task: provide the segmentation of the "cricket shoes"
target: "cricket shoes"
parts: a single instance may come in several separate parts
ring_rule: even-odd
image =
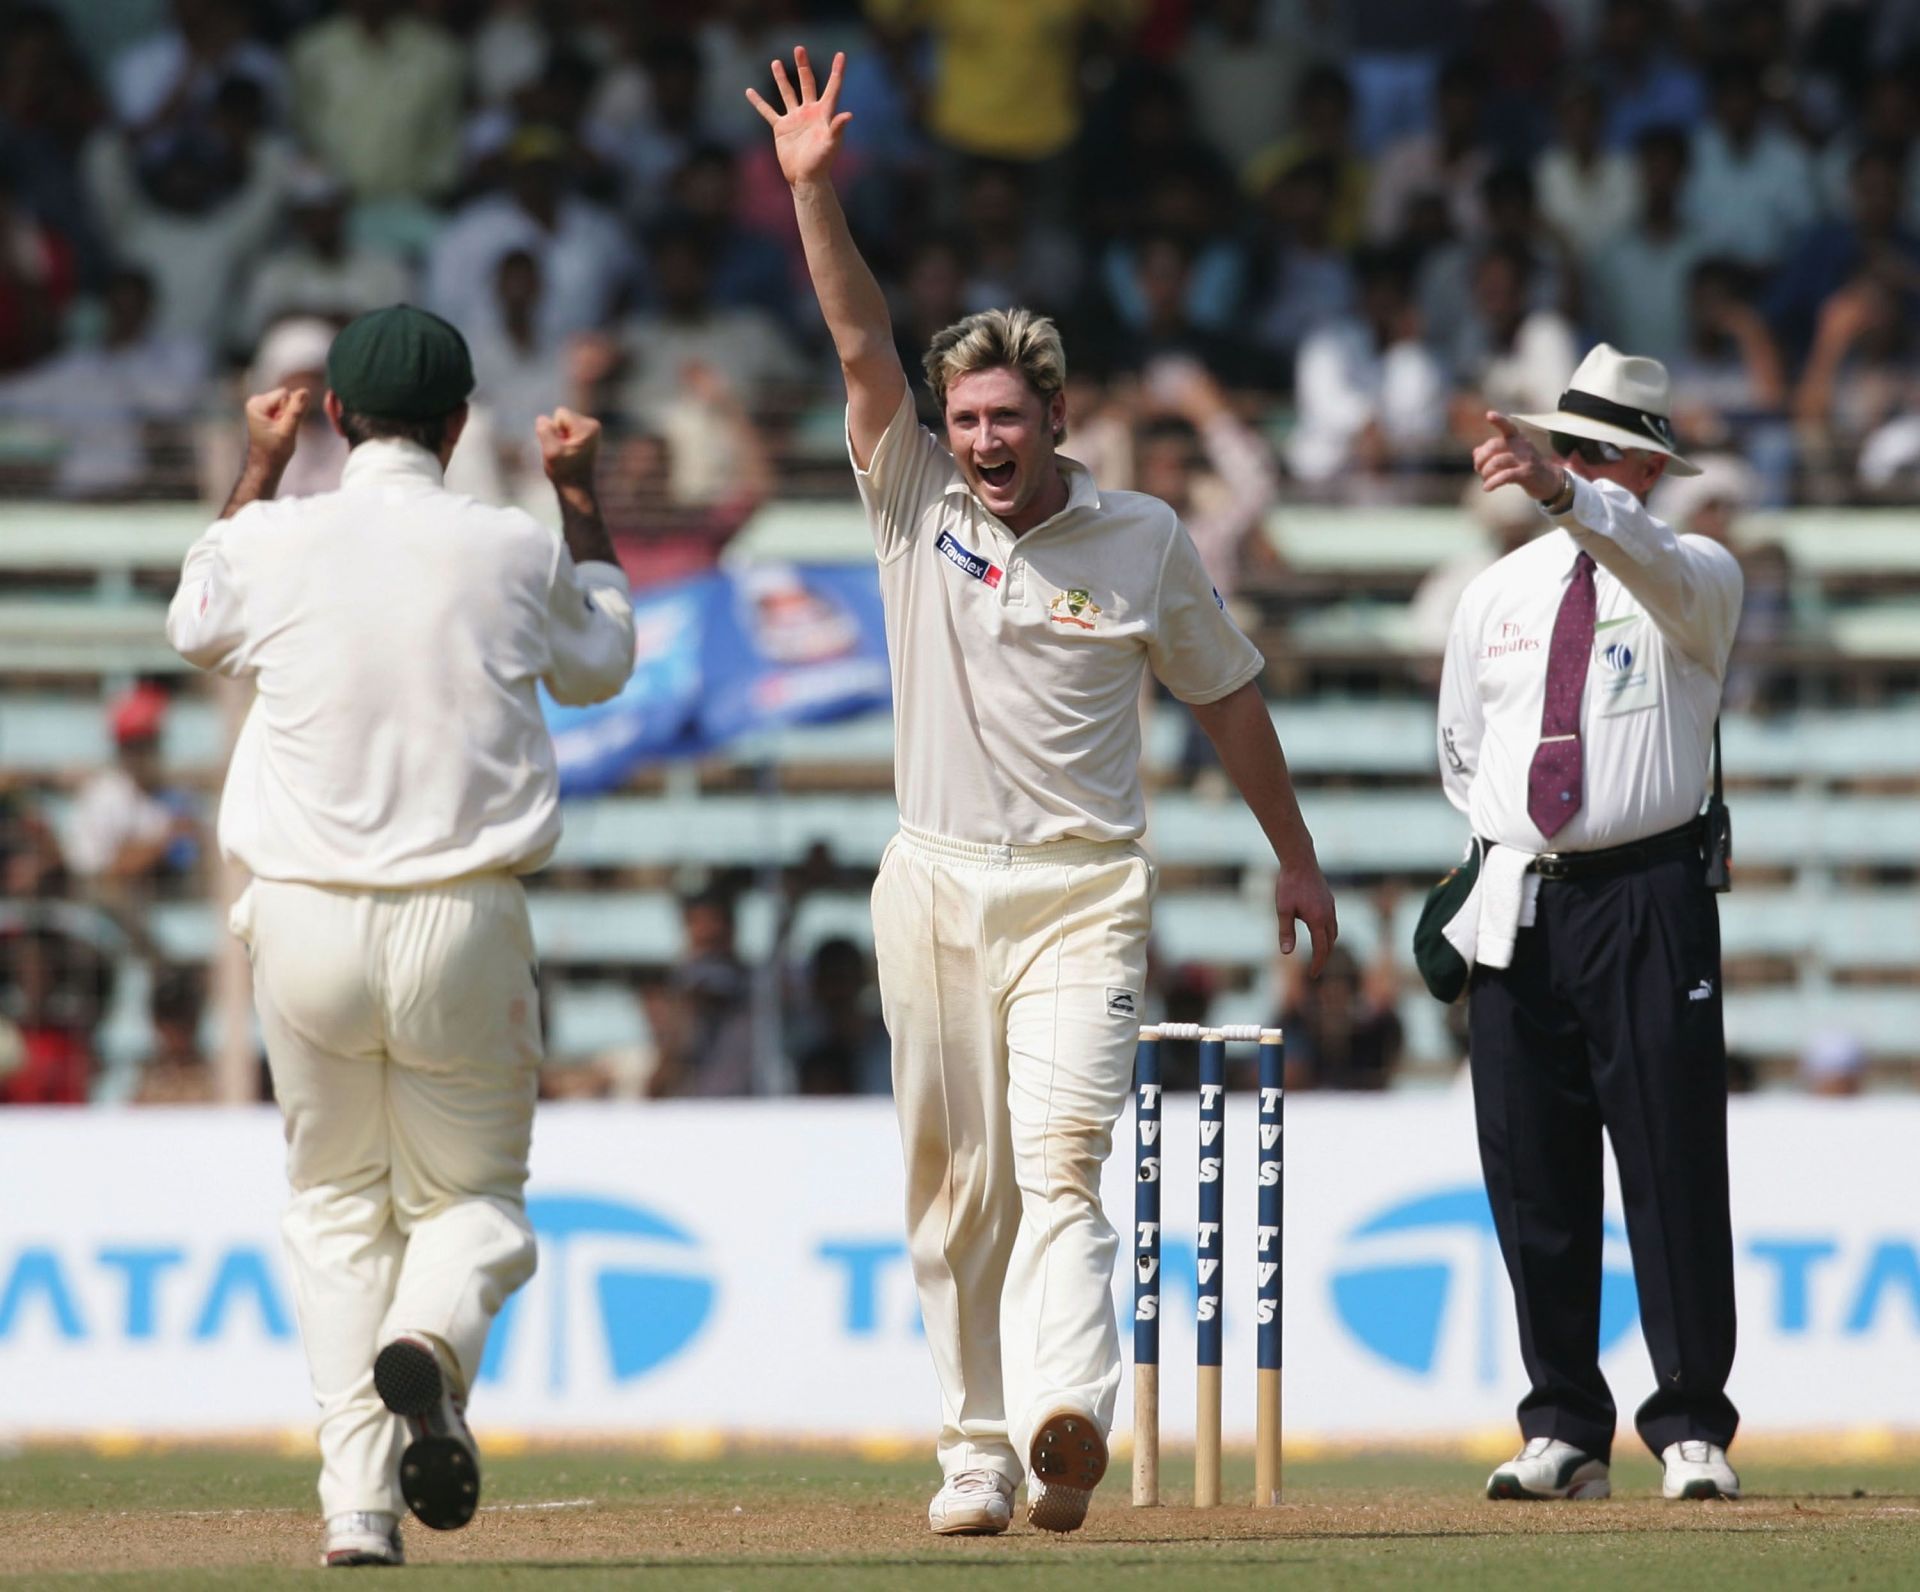
[[[1515,1457],[1494,1471],[1487,1482],[1487,1498],[1498,1500],[1592,1500],[1609,1498],[1611,1491],[1608,1462],[1593,1457],[1560,1439],[1540,1437],[1529,1439]]]
[[[424,1337],[408,1335],[395,1338],[381,1349],[374,1363],[374,1385],[386,1407],[405,1421],[410,1440],[400,1459],[401,1492],[413,1514],[432,1530],[454,1530],[469,1524],[478,1506],[480,1479],[477,1449],[464,1416],[464,1398],[441,1351]]]
[[[1064,1409],[1053,1412],[1037,1426],[1029,1449],[1027,1521],[1039,1529],[1064,1533],[1079,1529],[1085,1521],[1092,1494],[1108,1467],[1108,1445],[1094,1420],[1076,1410]]]
[[[327,1522],[326,1546],[322,1562],[326,1568],[403,1565],[404,1557],[396,1515],[391,1513],[374,1511],[355,1511],[332,1516]]]
[[[1730,1464],[1723,1446],[1704,1440],[1683,1440],[1666,1446],[1661,1455],[1664,1468],[1663,1493],[1667,1500],[1738,1499],[1741,1495],[1740,1480]]]
[[[987,1469],[969,1469],[948,1477],[928,1505],[928,1518],[931,1531],[945,1535],[997,1535],[1005,1532],[1011,1523],[1013,1483]]]

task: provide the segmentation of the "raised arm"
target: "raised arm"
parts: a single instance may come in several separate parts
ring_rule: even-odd
[[[1585,479],[1546,458],[1507,416],[1489,411],[1486,418],[1498,434],[1478,446],[1473,459],[1487,491],[1515,482],[1559,516],[1576,543],[1625,586],[1674,649],[1716,675],[1723,673],[1740,614],[1744,580],[1731,551],[1701,536],[1678,537],[1667,524],[1650,514],[1634,492],[1613,479]]]
[[[242,471],[215,524],[188,551],[166,621],[167,639],[179,654],[199,668],[236,675],[242,672],[246,633],[244,597],[223,546],[226,523],[253,504],[273,499],[296,449],[300,425],[310,403],[309,393],[299,389],[278,388],[249,398],[244,408],[249,445]]]
[[[840,361],[848,395],[850,437],[857,466],[866,469],[906,390],[906,376],[894,345],[889,312],[881,288],[857,250],[831,179],[831,167],[851,112],[836,111],[845,57],[836,53],[825,88],[817,88],[807,50],[797,46],[794,57],[797,94],[783,61],[772,62],[772,72],[785,109],[778,113],[751,87],[745,95],[772,130],[779,167],[792,188],[797,219],[812,282]]]

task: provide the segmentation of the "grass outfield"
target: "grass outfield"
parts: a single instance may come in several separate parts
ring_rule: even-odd
[[[1002,1540],[935,1539],[924,1528],[931,1465],[833,1454],[745,1451],[695,1459],[585,1448],[497,1454],[487,1462],[484,1511],[468,1531],[439,1535],[409,1524],[407,1587],[422,1588],[867,1589],[912,1587],[1081,1592],[1119,1588],[1419,1587],[1422,1592],[1563,1586],[1587,1592],[1671,1586],[1870,1589],[1920,1582],[1920,1456],[1796,1462],[1761,1448],[1740,1458],[1750,1496],[1741,1502],[1668,1506],[1657,1498],[1658,1469],[1642,1454],[1622,1454],[1612,1502],[1576,1505],[1491,1504],[1477,1496],[1487,1468],[1479,1460],[1392,1452],[1292,1461],[1283,1509],[1195,1511],[1177,1506],[1190,1477],[1176,1460],[1166,1470],[1171,1507],[1141,1512],[1127,1507],[1125,1469],[1117,1464],[1083,1533],[1060,1540],[1019,1525]],[[313,1461],[263,1449],[96,1450],[38,1447],[0,1459],[0,1587],[275,1588],[318,1579]],[[1250,1490],[1251,1460],[1230,1460],[1229,1498]]]

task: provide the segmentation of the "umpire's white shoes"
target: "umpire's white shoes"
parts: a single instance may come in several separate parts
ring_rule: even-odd
[[[323,1565],[329,1568],[370,1566],[397,1566],[405,1563],[396,1515],[385,1512],[356,1511],[335,1515],[328,1520]]]
[[[1739,1478],[1729,1463],[1724,1447],[1706,1440],[1685,1440],[1668,1445],[1662,1452],[1664,1497],[1669,1500],[1738,1499],[1741,1495]]]
[[[425,1336],[404,1335],[382,1347],[374,1364],[375,1388],[388,1409],[405,1420],[410,1440],[401,1457],[400,1480],[402,1494],[415,1516],[433,1530],[453,1530],[467,1525],[478,1507],[480,1477],[477,1449],[464,1417],[464,1397],[443,1350]]]
[[[933,1532],[946,1535],[997,1535],[1006,1531],[1011,1523],[1013,1483],[987,1469],[971,1469],[948,1476],[929,1504],[928,1521]]]
[[[1063,1533],[1077,1530],[1084,1523],[1093,1492],[1108,1469],[1108,1447],[1095,1421],[1076,1410],[1056,1410],[1039,1423],[1030,1444],[1026,1512],[1029,1523],[1040,1529]]]
[[[1609,1465],[1561,1440],[1539,1437],[1528,1440],[1515,1458],[1495,1470],[1488,1480],[1486,1494],[1492,1500],[1591,1500],[1608,1498],[1611,1492]]]

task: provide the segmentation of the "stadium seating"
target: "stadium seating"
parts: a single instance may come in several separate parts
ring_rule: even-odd
[[[1780,541],[1819,596],[1828,621],[1818,666],[1867,672],[1862,707],[1729,721],[1726,736],[1741,886],[1724,904],[1729,1039],[1779,1068],[1813,1035],[1836,1025],[1858,1035],[1884,1066],[1920,1062],[1920,893],[1912,881],[1920,841],[1920,706],[1884,705],[1887,682],[1920,653],[1920,544],[1900,511],[1818,511],[1754,520],[1749,533]],[[896,820],[890,794],[891,726],[885,715],[745,740],[721,757],[573,807],[554,871],[534,889],[535,926],[552,982],[550,1017],[556,1053],[587,1053],[645,1037],[634,981],[662,977],[680,950],[673,890],[690,864],[758,872],[795,862],[820,841],[853,870],[872,864]],[[1274,658],[1358,661],[1373,695],[1334,699],[1315,689],[1273,707],[1326,866],[1345,880],[1342,935],[1357,957],[1372,960],[1385,933],[1401,961],[1424,884],[1458,855],[1465,829],[1435,788],[1430,665],[1416,671],[1400,598],[1434,564],[1475,552],[1480,534],[1455,510],[1375,508],[1283,511],[1269,529],[1289,574],[1317,599],[1285,609],[1263,640]],[[160,632],[164,596],[205,511],[181,505],[103,508],[10,505],[0,516],[0,779],[40,789],[57,824],[76,781],[110,756],[103,701],[132,675],[182,671]],[[1156,944],[1167,962],[1204,961],[1222,974],[1221,1020],[1261,1020],[1272,1015],[1271,864],[1257,827],[1238,803],[1182,789],[1172,779],[1187,732],[1184,710],[1165,702],[1149,718],[1145,754],[1155,774],[1149,839],[1164,868]],[[735,547],[741,558],[865,559],[867,534],[856,510],[838,501],[781,503],[759,514]],[[166,758],[177,777],[211,794],[220,776],[225,736],[214,701],[188,685],[167,725]],[[789,954],[797,959],[829,934],[870,941],[865,899],[858,890],[812,896],[797,915]],[[144,1047],[147,972],[103,929],[123,965],[102,1051],[123,1065]],[[150,909],[151,934],[171,958],[203,960],[218,940],[218,915],[204,903],[169,900]],[[1409,985],[1402,1007],[1415,1062],[1436,1068],[1452,1052],[1439,1009]],[[778,910],[775,878],[767,877],[741,901],[741,944],[751,958],[770,949]],[[1389,920],[1383,923],[1368,897],[1390,886]]]

